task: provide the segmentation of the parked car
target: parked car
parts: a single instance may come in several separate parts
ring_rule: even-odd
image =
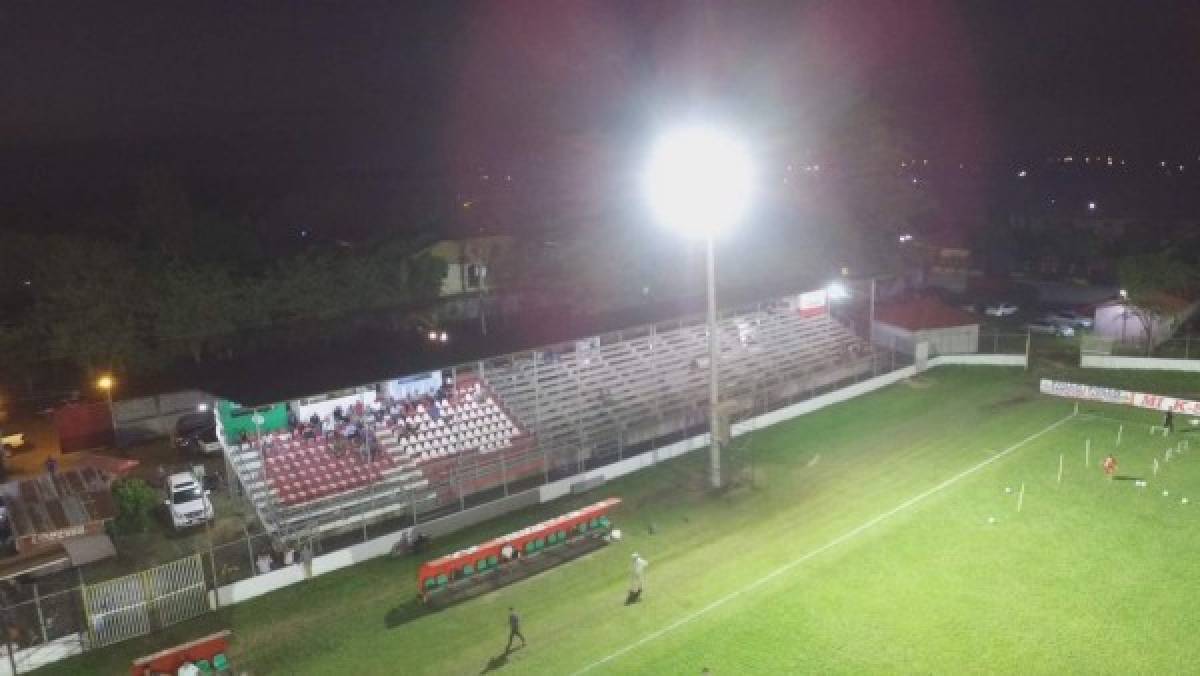
[[[1027,325],[1028,330],[1033,333],[1061,336],[1072,336],[1076,333],[1074,329],[1071,325],[1057,323],[1046,320],[1038,320]]]
[[[166,504],[174,529],[179,530],[211,521],[216,514],[209,498],[210,491],[203,489],[199,480],[190,472],[181,472],[169,476],[166,483]]]
[[[1001,317],[1015,315],[1020,308],[1012,303],[1003,302],[986,306],[985,310],[985,314],[989,316]]]
[[[1044,319],[1054,323],[1072,326],[1075,328],[1090,329],[1093,325],[1093,317],[1069,310],[1050,312]]]
[[[199,454],[216,453],[221,452],[222,447],[217,438],[215,422],[211,414],[207,413],[192,413],[181,416],[177,421],[175,428],[175,442],[177,447],[182,450]]]

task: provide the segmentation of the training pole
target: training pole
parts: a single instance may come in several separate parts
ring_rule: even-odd
[[[1120,446],[1121,441],[1123,432],[1123,424],[1119,425],[1116,443],[1117,446]]]
[[[1085,467],[1090,467],[1090,439],[1085,440]]]
[[[1064,462],[1064,458],[1063,454],[1060,454],[1058,469],[1057,479],[1057,483],[1061,484],[1062,477],[1063,473]]]
[[[1157,458],[1153,458],[1153,476],[1157,476],[1159,469],[1159,463]]]
[[[1022,508],[1023,502],[1024,489],[1025,487],[1022,481],[1019,492],[1018,498],[1017,511],[1020,512]]]

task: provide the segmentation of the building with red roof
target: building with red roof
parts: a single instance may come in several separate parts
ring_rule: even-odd
[[[925,342],[929,344],[929,355],[974,353],[978,351],[979,322],[976,316],[947,304],[937,298],[925,296],[915,296],[897,300],[877,308],[872,324],[871,337],[874,344],[908,354],[914,354],[918,343]]]

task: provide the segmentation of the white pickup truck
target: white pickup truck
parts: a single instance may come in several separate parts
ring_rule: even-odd
[[[191,472],[181,472],[169,476],[167,480],[167,497],[165,504],[170,515],[173,527],[178,530],[206,523],[214,518],[214,509],[209,497],[209,491],[203,489],[201,484]]]

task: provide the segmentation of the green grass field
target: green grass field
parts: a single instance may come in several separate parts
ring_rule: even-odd
[[[1126,408],[1092,407],[1072,418],[1073,402],[1040,396],[1030,378],[1015,369],[942,368],[882,391],[754,434],[749,445],[755,478],[717,496],[705,492],[705,456],[700,453],[606,485],[588,496],[509,516],[438,543],[438,551],[452,549],[612,494],[626,501],[613,518],[627,538],[595,554],[489,595],[437,612],[425,612],[413,601],[415,560],[378,559],[206,616],[162,633],[47,667],[43,674],[127,673],[130,658],[223,626],[235,630],[232,657],[239,668],[262,674],[568,674],[581,673],[694,674],[870,673],[1184,673],[1200,664],[1200,432],[1165,440],[1146,433],[1155,416]],[[624,606],[632,550],[651,561],[643,602]],[[529,646],[503,657],[508,606],[520,611]],[[1147,478],[1149,487],[1105,479],[1097,464],[1107,452],[1116,452],[1123,476]],[[1195,448],[1163,464],[1158,477],[1150,477],[1152,458],[1183,437]],[[1084,440],[1092,439],[1091,467],[1084,467]],[[1118,425],[1124,425],[1122,447],[1114,449]],[[1060,453],[1065,460],[1062,482],[1057,481]]]

